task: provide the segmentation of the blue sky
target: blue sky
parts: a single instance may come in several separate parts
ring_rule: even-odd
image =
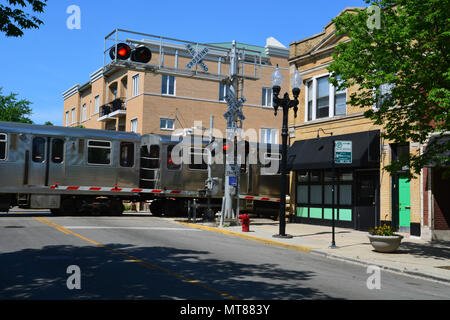
[[[103,55],[104,37],[116,28],[124,29],[179,39],[200,42],[229,42],[234,40],[238,42],[264,46],[267,37],[272,36],[288,47],[290,43],[320,32],[327,23],[346,7],[353,6],[365,6],[364,0],[288,0],[268,1],[264,0],[190,1],[98,0],[49,0],[44,13],[39,15],[44,24],[37,30],[26,30],[22,38],[7,38],[0,33],[1,88],[3,94],[18,93],[20,98],[24,98],[33,102],[33,111],[32,120],[39,124],[49,121],[57,125],[61,125],[63,116],[62,108],[63,104],[62,93],[75,84],[83,84],[89,80],[89,75],[103,65]],[[70,15],[66,11],[70,5],[77,5],[81,10],[81,29],[67,29],[66,22]]]

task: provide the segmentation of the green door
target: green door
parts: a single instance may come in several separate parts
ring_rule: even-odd
[[[399,179],[399,227],[410,227],[410,184],[407,178],[403,176],[400,176]]]

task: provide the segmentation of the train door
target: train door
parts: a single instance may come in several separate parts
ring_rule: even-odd
[[[29,154],[28,167],[28,177],[25,182],[25,184],[37,186],[47,186],[56,183],[63,183],[64,179],[64,151],[65,141],[60,138],[55,138],[40,136],[34,136],[32,139],[31,154]]]
[[[152,145],[148,146],[141,146],[141,154],[140,183],[141,188],[157,188],[160,174],[160,145]]]

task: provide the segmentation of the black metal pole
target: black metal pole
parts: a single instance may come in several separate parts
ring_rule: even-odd
[[[330,247],[331,248],[336,248],[335,237],[335,186],[335,141],[333,138],[332,143],[332,243]]]

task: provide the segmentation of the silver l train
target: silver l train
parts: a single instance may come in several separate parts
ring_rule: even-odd
[[[7,211],[14,206],[30,209],[49,209],[55,214],[76,215],[91,214],[120,215],[124,210],[123,201],[143,202],[151,200],[150,211],[155,215],[187,214],[187,202],[194,199],[198,205],[204,204],[208,201],[218,212],[223,197],[224,187],[225,164],[212,164],[210,175],[213,179],[213,188],[207,189],[205,185],[208,179],[208,166],[205,160],[175,162],[173,158],[174,147],[184,144],[186,140],[181,138],[175,142],[172,136],[153,134],[138,135],[134,133],[3,122],[0,121],[0,211]],[[260,145],[245,142],[245,160],[241,164],[239,184],[240,196],[240,210],[257,212],[268,215],[277,215],[279,207],[280,176],[278,172],[264,173],[267,166],[278,167],[279,157],[279,145]],[[199,143],[185,146],[183,159],[193,159],[196,155],[204,154],[209,142],[201,139]],[[252,155],[262,158],[255,162],[249,161]],[[262,147],[268,151],[261,154]]]

